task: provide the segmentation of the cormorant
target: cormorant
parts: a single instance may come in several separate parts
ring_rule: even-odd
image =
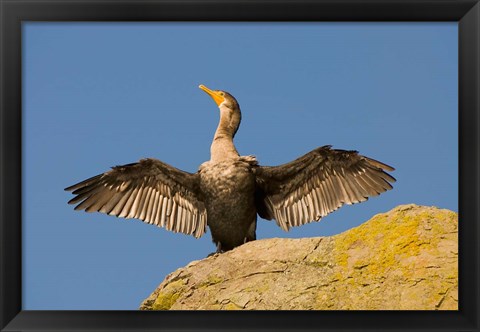
[[[230,250],[256,238],[257,214],[264,219],[273,220],[284,230],[318,220],[345,204],[359,203],[390,189],[395,179],[385,171],[395,170],[390,166],[352,151],[333,149],[328,145],[320,147],[291,162],[278,166],[259,166],[254,156],[240,156],[233,143],[233,138],[239,127],[241,116],[239,104],[231,94],[220,90],[211,90],[200,84],[201,89],[211,96],[220,109],[220,120],[211,145],[211,159],[200,166],[196,173],[185,172],[154,158],[143,159],[138,162],[114,167],[108,171],[78,183],[65,189],[76,195],[69,203],[78,204],[74,210],[96,211],[124,218],[136,218],[148,223],[163,227],[174,232],[180,232],[198,237],[202,236],[209,226],[218,253]]]

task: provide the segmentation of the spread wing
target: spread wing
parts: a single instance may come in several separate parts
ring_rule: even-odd
[[[297,226],[318,220],[345,204],[351,204],[365,201],[371,196],[375,196],[392,188],[391,183],[395,182],[394,178],[384,171],[394,171],[392,167],[377,161],[361,155],[356,151],[335,150],[328,146],[324,146],[316,149],[289,163],[274,167],[257,167],[257,193],[256,202],[259,215],[268,220],[274,219],[281,228],[287,231],[292,226]]]
[[[72,192],[77,196],[70,200],[68,204],[78,204],[74,210],[84,210],[88,212],[100,212],[124,218],[137,218],[147,223],[156,225],[175,232],[180,232],[198,237],[204,234],[206,227],[206,210],[199,194],[198,186],[199,179],[198,174],[187,173],[155,159],[143,159],[136,163],[113,167],[111,170],[64,189]]]

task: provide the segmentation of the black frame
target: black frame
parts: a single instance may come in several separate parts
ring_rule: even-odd
[[[480,5],[477,0],[284,0],[197,0],[125,0],[121,1],[67,0],[0,0],[1,25],[0,138],[0,230],[1,237],[0,308],[0,327],[2,331],[116,330],[129,331],[210,330],[398,330],[444,330],[479,331],[479,228],[477,223],[479,214],[479,133]],[[22,137],[21,119],[21,21],[455,21],[459,22],[459,222],[460,241],[459,280],[459,311],[362,311],[346,312],[342,311],[240,312],[204,312],[190,311],[178,312],[108,311],[21,311],[21,187]]]

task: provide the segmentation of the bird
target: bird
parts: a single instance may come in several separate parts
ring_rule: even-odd
[[[212,90],[201,84],[201,89],[213,99],[219,110],[219,121],[210,149],[210,159],[199,166],[196,173],[185,172],[155,158],[146,158],[133,163],[112,167],[107,171],[65,188],[75,196],[67,203],[76,204],[75,209],[90,212],[99,212],[122,218],[135,218],[150,224],[199,238],[209,229],[217,254],[229,251],[247,242],[256,240],[257,215],[266,220],[274,220],[283,231],[319,220],[344,205],[358,203],[391,189],[396,179],[388,173],[395,170],[391,166],[360,154],[354,150],[333,149],[331,145],[321,146],[290,162],[277,166],[261,166],[253,155],[241,156],[234,145],[233,139],[240,125],[241,117],[239,102],[229,93],[222,90]]]

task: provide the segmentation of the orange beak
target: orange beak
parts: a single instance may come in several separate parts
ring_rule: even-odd
[[[206,92],[209,96],[210,95],[215,102],[218,106],[225,101],[224,97],[220,95],[220,93],[216,91],[210,89],[203,85],[199,85],[199,88]]]

